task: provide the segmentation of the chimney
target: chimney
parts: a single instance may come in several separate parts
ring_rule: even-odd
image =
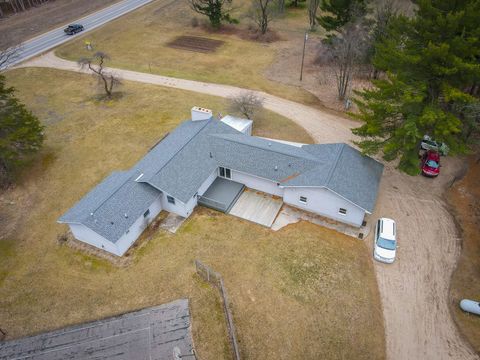
[[[212,111],[208,109],[195,106],[191,110],[191,117],[192,121],[198,121],[205,120],[209,120],[213,115]]]

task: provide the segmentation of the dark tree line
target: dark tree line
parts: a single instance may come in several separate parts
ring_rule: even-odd
[[[383,31],[377,34],[372,61],[375,68],[383,74],[378,80],[374,80],[372,89],[357,92],[355,101],[361,112],[353,115],[364,122],[363,126],[353,131],[363,139],[358,144],[366,154],[381,153],[386,160],[400,159],[399,169],[411,174],[418,173],[418,144],[425,134],[447,144],[453,154],[465,153],[480,134],[480,29],[478,22],[480,15],[480,2],[476,0],[423,0],[417,2],[417,8],[413,17],[395,16],[389,20]]]
[[[6,12],[15,13],[21,12],[33,7],[39,6],[50,1],[51,0],[4,0],[0,2],[0,17],[5,16]]]
[[[15,175],[16,171],[30,160],[32,155],[38,151],[41,147],[44,139],[43,128],[37,117],[30,112],[14,95],[14,88],[6,86],[4,76],[0,74],[0,187],[5,186],[15,181]]]
[[[399,160],[398,167],[411,175],[419,172],[418,157],[419,143],[425,134],[449,146],[451,154],[461,154],[469,151],[471,144],[479,141],[480,135],[480,27],[477,22],[480,17],[480,2],[476,0],[417,0],[414,14],[403,15],[394,0],[371,1],[367,0],[322,0],[319,6],[320,15],[317,22],[328,32],[318,56],[320,62],[331,67],[337,81],[338,97],[342,100],[348,98],[350,81],[356,73],[370,73],[373,87],[354,92],[353,100],[359,110],[351,115],[365,123],[353,132],[361,138],[358,144],[365,154],[381,154],[386,161]]]

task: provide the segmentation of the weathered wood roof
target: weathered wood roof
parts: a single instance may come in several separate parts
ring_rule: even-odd
[[[192,354],[193,344],[191,336],[188,300],[182,299],[170,303],[137,311],[106,319],[74,326],[30,337],[0,343],[0,360],[12,359],[61,360],[93,359],[98,360],[150,360],[173,359],[174,350],[182,355]]]

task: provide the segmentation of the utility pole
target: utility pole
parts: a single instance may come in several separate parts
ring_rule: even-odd
[[[303,77],[303,75],[304,59],[305,55],[306,43],[308,39],[308,31],[305,32],[304,41],[302,57],[301,70],[300,77],[300,81],[302,81]]]

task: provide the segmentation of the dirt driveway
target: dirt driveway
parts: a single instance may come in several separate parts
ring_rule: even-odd
[[[390,359],[474,359],[479,358],[460,336],[452,319],[447,302],[450,279],[460,252],[460,239],[452,216],[444,199],[445,189],[461,169],[462,164],[459,160],[447,158],[443,160],[442,172],[438,179],[430,179],[419,176],[413,177],[399,173],[390,164],[386,167],[374,218],[382,216],[391,217],[397,221],[399,248],[397,261],[391,266],[375,263],[376,274],[383,304],[386,333],[387,351]],[[371,235],[366,244],[373,249],[373,240]]]
[[[451,317],[447,303],[450,278],[459,255],[460,241],[455,224],[443,197],[446,188],[453,178],[461,169],[461,160],[448,158],[443,160],[442,175],[437,179],[429,179],[418,176],[414,178],[400,173],[387,163],[381,185],[379,197],[373,219],[383,216],[391,217],[397,221],[399,245],[398,259],[393,265],[384,265],[376,262],[375,267],[384,309],[388,358],[397,360],[446,359],[476,359],[480,358],[460,336]],[[319,143],[338,142],[347,142],[352,140],[350,129],[355,123],[342,117],[263,93],[265,100],[265,107],[289,118],[306,128]],[[225,97],[231,96],[244,90],[230,86],[211,84],[116,69],[114,71],[124,79],[178,88]],[[77,64],[57,58],[51,53],[33,60],[24,66],[49,67],[79,72]],[[366,246],[372,247],[372,234],[365,241]]]

